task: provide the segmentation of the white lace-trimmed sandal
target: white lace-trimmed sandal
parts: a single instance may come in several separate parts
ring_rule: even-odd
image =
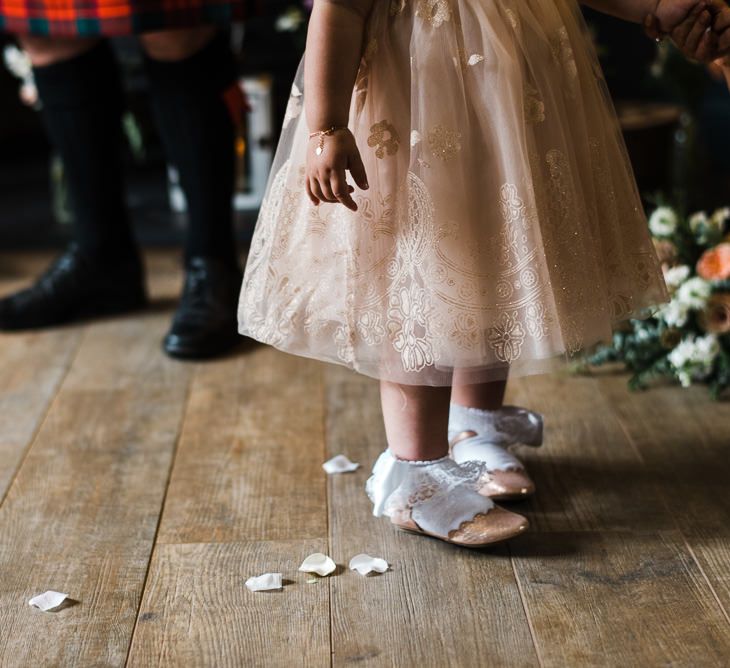
[[[479,492],[493,500],[504,501],[525,499],[535,493],[535,486],[521,461],[507,449],[516,443],[539,448],[543,441],[544,422],[541,414],[514,406],[505,406],[498,410],[490,411],[465,407],[452,404],[449,423],[450,453],[456,463],[483,462],[490,475]]]
[[[423,462],[411,462],[399,460],[387,449],[378,459],[366,486],[367,492],[374,505],[373,514],[377,517],[388,516],[393,525],[403,530],[433,537],[461,546],[477,548],[511,539],[525,532],[529,525],[526,518],[496,506],[492,500],[479,493],[488,475],[483,464],[474,462],[461,466],[447,456],[438,460]]]

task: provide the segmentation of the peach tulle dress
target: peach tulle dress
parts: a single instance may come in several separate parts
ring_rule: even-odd
[[[450,385],[456,368],[461,382],[482,382],[549,370],[551,364],[609,339],[614,325],[668,299],[616,117],[584,20],[575,0],[378,0],[368,21],[362,62],[353,94],[349,126],[358,141],[371,189],[356,192],[357,214],[331,203],[313,207],[304,192],[304,169],[309,130],[305,118],[306,95],[300,70],[292,91],[281,140],[247,263],[239,311],[241,333],[292,353],[346,365],[370,376],[414,385]]]

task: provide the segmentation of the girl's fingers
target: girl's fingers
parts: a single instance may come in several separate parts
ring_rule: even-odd
[[[333,192],[330,184],[331,174],[324,173],[326,174],[321,174],[318,180],[324,200],[330,203],[337,203],[338,201]]]
[[[365,190],[369,189],[366,171],[360,155],[359,151],[355,150],[353,154],[351,155],[349,163],[349,170],[355,182],[360,189]]]
[[[352,188],[347,183],[344,169],[335,171],[331,174],[331,188],[337,200],[349,209],[356,212],[358,207],[351,196]]]
[[[311,190],[315,198],[316,198],[321,202],[326,202],[327,198],[324,196],[322,188],[320,183],[318,179],[313,176],[310,180],[310,184]]]
[[[320,202],[318,198],[315,197],[310,186],[310,180],[306,178],[305,185],[306,193],[313,205],[318,206]]]

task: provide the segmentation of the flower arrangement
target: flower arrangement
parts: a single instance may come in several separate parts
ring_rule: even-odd
[[[707,384],[716,400],[730,385],[730,208],[719,209],[710,215],[700,211],[684,218],[671,207],[659,206],[650,217],[649,225],[671,297],[670,301],[662,306],[647,320],[631,320],[625,328],[616,332],[611,345],[599,348],[587,361],[591,366],[611,362],[621,362],[634,374],[628,383],[632,389],[645,388],[652,379],[663,377],[679,381],[684,388],[698,381]]]

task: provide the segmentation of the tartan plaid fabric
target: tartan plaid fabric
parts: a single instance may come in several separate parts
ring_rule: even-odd
[[[137,34],[150,31],[197,26],[210,23],[227,24],[241,20],[247,15],[258,13],[263,6],[264,0],[0,0],[0,30],[12,33],[54,36],[111,36]]]

